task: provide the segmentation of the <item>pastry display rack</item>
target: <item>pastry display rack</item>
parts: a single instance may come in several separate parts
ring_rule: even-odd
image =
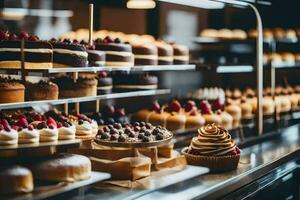
[[[37,200],[38,199],[42,199],[51,198],[51,197],[55,198],[55,196],[75,189],[84,190],[86,186],[105,180],[109,179],[111,177],[110,174],[106,173],[92,171],[89,179],[75,182],[71,183],[59,182],[61,183],[53,183],[49,185],[41,184],[37,185],[32,193],[25,194],[21,194],[16,196],[0,196],[0,199],[13,200],[29,200],[33,199]]]

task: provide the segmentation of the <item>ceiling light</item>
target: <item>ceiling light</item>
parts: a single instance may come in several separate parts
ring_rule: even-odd
[[[130,9],[151,9],[155,8],[156,4],[153,0],[128,0],[127,4],[127,8]]]

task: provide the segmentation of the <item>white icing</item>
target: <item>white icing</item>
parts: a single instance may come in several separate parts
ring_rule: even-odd
[[[129,57],[134,55],[130,52],[122,51],[104,51],[106,55],[116,55],[118,56]]]
[[[113,87],[117,88],[130,89],[155,89],[159,86],[155,85],[116,85]]]
[[[18,140],[18,132],[16,130],[12,129],[9,131],[1,130],[0,133],[0,145],[10,145],[17,144]]]
[[[134,57],[136,59],[142,59],[157,60],[158,58],[158,56],[156,55],[143,55],[135,54]]]
[[[75,123],[76,129],[76,134],[79,135],[92,135],[93,133],[93,129],[91,123],[90,123],[87,121],[83,121],[83,123],[82,124],[78,124],[78,122]]]
[[[189,60],[189,56],[173,56],[174,60],[178,60],[187,61]]]
[[[55,127],[54,129],[46,128],[41,129],[40,132],[40,140],[41,142],[52,141],[57,141],[58,139],[58,129]]]
[[[98,125],[96,121],[94,120],[92,120],[91,125],[91,126],[93,130],[93,134],[97,134],[98,130]]]
[[[160,56],[159,55],[158,60],[163,61],[167,61],[172,62],[173,60],[173,56]]]
[[[98,85],[97,89],[100,90],[109,90],[113,88],[113,86],[111,85],[107,86],[101,86],[99,87]]]
[[[79,56],[86,57],[86,58],[88,57],[88,53],[84,51],[79,51],[64,49],[53,49],[53,51],[57,53],[68,54],[73,54]]]
[[[59,140],[70,139],[74,139],[75,137],[76,129],[75,125],[73,125],[69,127],[64,127],[64,126],[58,129],[59,133],[57,134],[59,134],[58,138]]]
[[[43,49],[37,48],[39,49],[24,49],[24,52],[41,53],[51,53],[53,52],[52,49]],[[19,52],[22,50],[19,48],[0,48],[0,52]]]
[[[110,67],[119,67],[123,66],[132,67],[133,66],[133,62],[125,62],[119,61],[121,62],[115,61],[106,61],[106,65]]]
[[[25,128],[18,132],[19,136],[19,142],[17,143],[37,143],[39,140],[39,134],[38,130],[35,129],[31,130],[27,129],[29,128]]]

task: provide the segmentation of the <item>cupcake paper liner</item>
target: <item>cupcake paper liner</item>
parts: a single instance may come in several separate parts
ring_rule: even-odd
[[[201,166],[209,168],[211,172],[221,172],[233,170],[237,168],[240,158],[240,154],[236,155],[220,156],[207,156],[195,155],[188,153],[187,152],[188,148],[187,147],[182,150],[182,154],[186,157],[188,164],[193,165]]]

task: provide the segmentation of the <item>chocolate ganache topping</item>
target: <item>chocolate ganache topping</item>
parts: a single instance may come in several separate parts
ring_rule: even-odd
[[[219,156],[230,155],[230,153],[236,149],[236,144],[227,130],[224,129],[215,125],[216,124],[209,124],[205,126],[204,126],[198,130],[198,136],[193,138],[190,145],[189,150],[190,153],[199,155],[208,156]]]

